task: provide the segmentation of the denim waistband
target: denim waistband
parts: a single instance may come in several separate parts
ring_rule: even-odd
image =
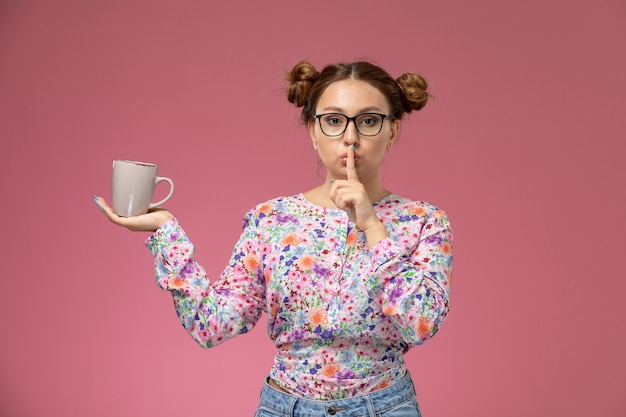
[[[335,416],[339,417],[358,416],[371,416],[383,412],[415,397],[416,393],[412,380],[408,371],[398,382],[387,387],[364,395],[338,400],[313,400],[294,396],[271,387],[266,381],[261,392],[261,405],[284,415],[296,417],[303,416]]]

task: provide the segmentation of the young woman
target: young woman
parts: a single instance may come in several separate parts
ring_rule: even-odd
[[[407,73],[395,80],[381,68],[366,62],[330,65],[319,72],[308,62],[300,62],[290,72],[288,100],[302,109],[302,118],[326,171],[326,180],[317,187],[297,195],[278,197],[258,205],[245,214],[243,230],[229,262],[217,281],[212,284],[194,257],[194,248],[175,217],[166,210],[155,210],[145,215],[127,218],[117,217],[103,199],[96,197],[96,202],[111,221],[128,229],[154,232],[145,243],[155,257],[157,285],[172,294],[178,316],[190,335],[203,347],[211,347],[250,330],[264,311],[268,318],[268,333],[277,348],[274,364],[263,387],[256,416],[420,416],[415,391],[403,357],[410,348],[432,338],[448,314],[452,255],[452,231],[445,212],[429,204],[401,197],[382,187],[378,170],[385,155],[395,145],[403,114],[422,108],[427,103],[426,81],[417,74]]]

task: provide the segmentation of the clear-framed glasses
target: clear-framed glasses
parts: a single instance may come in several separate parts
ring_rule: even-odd
[[[381,132],[384,121],[389,115],[377,113],[362,113],[353,117],[349,117],[340,113],[315,114],[315,118],[318,119],[321,130],[327,136],[334,137],[342,135],[345,131],[350,121],[353,122],[359,134],[365,136],[376,136]]]

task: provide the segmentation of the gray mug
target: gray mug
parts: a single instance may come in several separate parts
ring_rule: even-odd
[[[157,176],[158,168],[157,164],[117,159],[113,161],[112,178],[112,204],[113,210],[118,216],[129,217],[147,213],[151,209],[159,206],[169,200],[174,191],[174,185],[171,179]],[[168,182],[170,186],[169,194],[165,198],[158,202],[154,203],[152,201],[154,190],[157,184],[164,181]]]

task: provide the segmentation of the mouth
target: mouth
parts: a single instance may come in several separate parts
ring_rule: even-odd
[[[347,153],[345,153],[340,156],[340,160],[341,159],[343,165],[346,165],[347,163],[348,157]],[[355,153],[354,155],[354,159],[355,165],[357,164],[360,159],[360,157],[359,155]]]

